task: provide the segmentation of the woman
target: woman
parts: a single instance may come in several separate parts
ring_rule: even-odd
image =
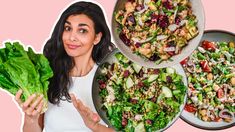
[[[48,109],[45,114],[40,114],[43,104],[42,97],[35,98],[35,95],[30,96],[24,103],[20,102],[21,90],[16,94],[16,100],[20,105],[25,113],[25,117],[23,129],[24,132],[41,132],[44,128],[46,132],[63,132],[91,131],[114,131],[111,129],[106,127],[99,122],[100,118],[97,113],[92,112],[95,111],[91,95],[91,84],[97,67],[97,63],[99,63],[109,51],[109,47],[112,47],[110,33],[106,23],[104,15],[101,8],[94,3],[86,2],[78,2],[73,4],[65,10],[58,21],[50,38],[47,42],[44,48],[44,54],[48,59],[53,70],[54,75],[50,82],[48,93],[49,105]],[[79,98],[78,100],[75,96]],[[35,100],[33,104],[33,100]]]

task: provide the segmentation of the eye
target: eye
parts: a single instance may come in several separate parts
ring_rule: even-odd
[[[65,26],[64,29],[64,31],[71,31],[71,27],[67,26]]]
[[[86,33],[89,32],[85,29],[79,29],[79,33]]]

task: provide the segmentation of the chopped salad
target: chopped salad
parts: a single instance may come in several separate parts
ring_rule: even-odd
[[[198,35],[197,21],[196,17],[193,13],[190,0],[127,0],[124,6],[125,6],[123,10],[118,10],[115,14],[115,19],[118,23],[117,31],[119,35],[119,37],[123,42],[126,45],[136,54],[146,59],[146,60],[153,61],[157,64],[161,63],[162,61],[171,60],[170,58],[175,55],[180,54],[183,48],[187,45],[190,40]]]
[[[123,55],[119,51],[115,55],[117,61],[111,64],[107,62],[101,65],[101,73],[96,79],[99,85],[100,90],[99,94],[102,99],[103,108],[107,115],[109,121],[116,130],[126,131],[130,132],[149,131],[154,131],[162,129],[167,126],[167,124],[173,120],[180,111],[180,106],[184,105],[184,99],[186,95],[186,87],[183,82],[181,75],[177,74],[175,69],[171,68],[157,69],[148,69],[140,66],[130,61]]]
[[[181,62],[186,72],[186,76],[188,77],[188,100],[186,105],[185,110],[194,114],[200,119],[204,121],[211,122],[219,122],[221,121],[230,122],[234,121],[235,109],[235,50],[235,46],[234,42],[213,42],[205,40],[201,42],[201,46],[198,47],[189,58]]]

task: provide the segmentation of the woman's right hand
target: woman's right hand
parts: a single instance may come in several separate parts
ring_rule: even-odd
[[[16,101],[22,109],[25,114],[25,120],[24,122],[28,124],[31,124],[38,123],[38,120],[43,107],[43,97],[42,95],[38,97],[36,97],[36,94],[31,95],[25,102],[22,102],[20,98],[23,92],[21,89],[16,93],[15,98]]]

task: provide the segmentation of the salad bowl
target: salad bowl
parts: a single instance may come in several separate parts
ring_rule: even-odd
[[[117,0],[114,10],[113,14],[112,23],[112,34],[115,42],[119,50],[129,59],[139,65],[144,66],[150,68],[162,68],[170,66],[177,64],[182,60],[191,54],[192,52],[197,46],[203,34],[205,20],[204,16],[204,12],[202,4],[200,0],[181,0],[183,1],[172,0],[164,2],[160,0],[153,1],[149,0]]]
[[[184,109],[181,115],[181,118],[188,123],[196,127],[204,129],[214,130],[223,129],[231,127],[235,125],[235,85],[235,53],[234,48],[235,38],[235,34],[226,31],[218,30],[209,30],[205,32],[199,46],[188,58],[181,62],[184,68],[188,81],[188,99]]]
[[[92,87],[92,96],[95,107],[102,120],[110,127],[114,128],[117,131],[163,131],[169,127],[178,119],[186,101],[186,89],[187,83],[184,72],[180,64],[168,68],[156,69],[142,67],[130,61],[117,49],[116,49],[105,58],[98,68],[95,74]]]

